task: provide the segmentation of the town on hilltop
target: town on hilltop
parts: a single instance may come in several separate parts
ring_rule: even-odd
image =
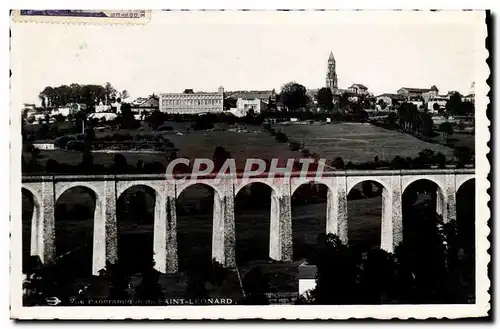
[[[438,115],[448,114],[449,116],[458,115],[472,116],[475,98],[473,82],[467,95],[462,95],[455,90],[442,94],[435,85],[428,87],[402,87],[395,92],[388,92],[373,96],[368,87],[361,83],[354,83],[346,89],[339,88],[336,70],[336,61],[331,51],[327,62],[326,82],[324,87],[317,89],[308,89],[296,82],[291,82],[282,86],[281,95],[274,90],[245,90],[227,91],[221,86],[214,92],[187,90],[181,93],[164,92],[130,100],[127,90],[117,93],[109,83],[104,86],[80,86],[75,84],[70,86],[47,87],[39,95],[42,106],[35,106],[35,104],[24,104],[23,114],[28,123],[36,123],[49,117],[53,121],[60,115],[67,117],[81,111],[89,113],[89,118],[103,120],[113,120],[120,111],[122,104],[128,103],[136,119],[141,120],[155,110],[169,114],[195,114],[220,113],[231,114],[238,117],[269,112],[282,112],[343,113],[347,114],[361,110],[370,113],[396,112],[401,103],[409,103],[415,105],[418,111]],[[464,103],[457,108],[446,105],[454,95],[454,101]],[[89,97],[96,94],[95,98]]]

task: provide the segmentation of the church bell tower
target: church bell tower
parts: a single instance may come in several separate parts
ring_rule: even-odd
[[[335,59],[332,52],[331,51],[328,60],[328,62],[326,78],[326,87],[330,88],[333,92],[338,88],[337,84],[336,63]]]

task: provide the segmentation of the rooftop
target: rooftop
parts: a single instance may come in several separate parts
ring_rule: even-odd
[[[428,92],[434,89],[428,88],[419,88],[407,87],[403,87],[400,89],[404,89],[410,92],[415,93],[421,93]]]
[[[364,90],[368,89],[365,85],[357,83],[354,84],[350,86],[353,87],[355,87],[356,86],[362,89],[366,89]]]
[[[225,94],[226,97],[236,98],[251,99],[257,99],[268,100],[272,93],[272,90],[257,90],[243,91],[239,90],[241,91],[226,91]]]

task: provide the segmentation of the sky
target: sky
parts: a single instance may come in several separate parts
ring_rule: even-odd
[[[189,88],[199,91],[216,91],[220,85],[226,90],[278,90],[285,82],[296,81],[309,89],[324,87],[329,53],[333,51],[336,61],[339,88],[347,88],[354,83],[363,83],[375,95],[386,92],[394,93],[401,87],[428,88],[435,84],[443,95],[450,90],[468,93],[475,76],[475,50],[477,43],[477,20],[458,12],[443,13],[437,18],[418,16],[405,17],[394,12],[389,16],[375,12],[351,17],[338,12],[328,15],[319,12],[315,14],[258,12],[236,13],[213,13],[153,12],[151,21],[144,25],[85,25],[16,23],[12,28],[11,74],[20,74],[22,102],[39,104],[38,94],[44,87],[75,83],[86,84],[103,84],[108,81],[118,90],[126,89],[131,96],[129,100],[163,92],[180,92]]]

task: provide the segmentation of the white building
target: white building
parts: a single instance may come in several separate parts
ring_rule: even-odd
[[[444,109],[448,100],[448,97],[446,96],[438,96],[429,100],[427,104],[427,108],[429,112],[434,113],[438,113],[436,112],[438,111],[434,110],[435,104],[441,108],[439,109]]]
[[[95,112],[98,113],[102,113],[111,112],[111,105],[107,105],[100,101],[98,105],[95,106]]]
[[[315,289],[316,285],[316,279],[317,267],[313,265],[301,264],[298,268],[298,277],[299,295],[304,295],[308,291]]]
[[[210,93],[204,92],[194,92],[176,93],[163,93],[159,95],[159,108],[161,112],[177,114],[191,114],[214,113],[219,113],[223,112],[224,98],[224,87],[219,87],[218,91]]]
[[[424,105],[424,101],[422,100],[409,100],[406,102],[413,104],[420,110]]]
[[[118,116],[117,115],[116,113],[102,112],[95,112],[97,113],[92,113],[88,115],[87,119],[95,119],[102,120],[103,118],[107,121],[109,121],[114,119]]]
[[[51,116],[62,115],[66,118],[69,114],[73,115],[87,108],[85,104],[72,103],[58,108],[52,109],[49,115]]]
[[[257,98],[252,99],[244,98],[238,98],[236,102],[236,108],[230,108],[229,112],[238,117],[242,117],[246,115],[250,111],[252,110],[254,114],[258,114],[267,109],[267,103],[261,99]]]

